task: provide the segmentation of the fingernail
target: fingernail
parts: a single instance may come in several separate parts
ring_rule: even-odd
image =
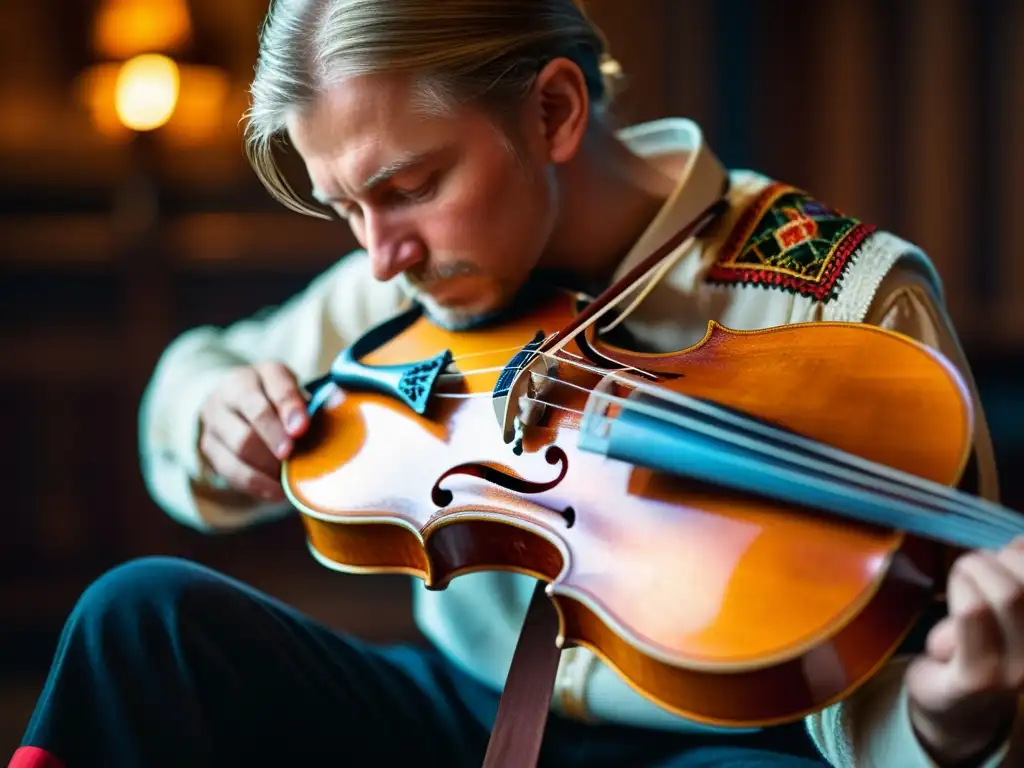
[[[290,441],[284,441],[278,445],[275,451],[275,455],[280,459],[284,459],[287,455],[289,451],[290,445]]]
[[[293,433],[301,428],[304,421],[304,417],[302,413],[296,411],[289,416],[286,425],[288,430]]]

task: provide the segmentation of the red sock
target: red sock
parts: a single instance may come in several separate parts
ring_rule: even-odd
[[[27,746],[19,748],[15,751],[7,768],[65,768],[63,763],[50,753],[37,747]]]

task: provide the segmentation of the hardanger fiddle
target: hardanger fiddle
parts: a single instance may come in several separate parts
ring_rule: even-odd
[[[536,577],[558,613],[558,644],[587,646],[649,700],[679,715],[714,725],[757,726],[792,721],[852,693],[890,656],[939,588],[948,547],[999,547],[1024,529],[1017,514],[956,489],[969,457],[973,424],[971,401],[957,370],[936,351],[899,334],[861,323],[811,323],[740,333],[711,322],[701,343],[671,354],[640,353],[601,341],[601,329],[665,267],[667,257],[718,213],[714,207],[593,301],[557,286],[536,295],[499,320],[457,333],[440,328],[415,307],[379,326],[339,355],[329,373],[310,385],[313,427],[283,468],[283,485],[304,522],[312,555],[325,566],[350,573],[409,573],[434,590],[473,570],[510,570]]]

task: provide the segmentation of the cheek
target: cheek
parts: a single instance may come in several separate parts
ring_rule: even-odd
[[[433,252],[471,260],[483,266],[501,267],[508,264],[509,255],[515,256],[518,264],[528,263],[538,257],[547,231],[546,200],[545,189],[529,183],[526,174],[517,166],[502,165],[487,167],[486,173],[475,174],[473,179],[458,180],[458,188],[441,200],[433,212],[425,218],[423,231]]]

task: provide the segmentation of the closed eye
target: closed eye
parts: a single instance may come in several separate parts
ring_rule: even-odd
[[[424,202],[432,197],[437,192],[440,171],[433,171],[423,183],[413,188],[406,189],[393,184],[377,187],[371,194],[371,200],[378,205],[385,207],[393,207]],[[347,220],[361,216],[362,212],[360,205],[352,201],[335,197],[323,200],[340,219]]]
[[[406,189],[398,187],[392,187],[383,194],[388,203],[398,203],[396,204],[422,202],[430,198],[436,190],[438,173],[434,172],[429,175],[425,182],[412,189]]]

